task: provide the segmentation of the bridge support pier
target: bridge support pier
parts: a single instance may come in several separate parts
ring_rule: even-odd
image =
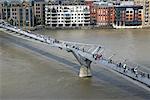
[[[91,77],[92,76],[91,71],[91,67],[90,66],[92,62],[93,61],[91,61],[88,59],[82,56],[76,51],[72,51],[73,54],[80,64],[81,65],[79,73],[79,77]]]
[[[91,72],[91,68],[89,67],[87,67],[83,65],[81,65],[79,75],[79,77],[91,77],[92,76]]]

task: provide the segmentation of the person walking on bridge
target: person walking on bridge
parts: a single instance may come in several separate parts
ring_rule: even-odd
[[[124,71],[125,73],[127,69],[127,65],[125,64],[123,65]]]

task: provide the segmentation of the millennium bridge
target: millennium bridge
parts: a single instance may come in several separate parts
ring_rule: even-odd
[[[2,20],[0,20],[0,28],[1,30],[10,34],[14,34],[14,33],[19,35],[22,37],[30,38],[30,40],[39,41],[43,43],[44,44],[48,44],[49,46],[58,48],[62,50],[66,50],[68,52],[72,53],[80,64],[81,65],[79,73],[79,77],[90,77],[92,76],[91,67],[91,63],[95,63],[100,65],[104,65],[106,69],[110,70],[118,74],[124,76],[122,77],[130,79],[134,81],[134,83],[136,82],[143,86],[147,87],[149,90],[150,86],[150,73],[147,73],[140,70],[139,69],[140,66],[136,64],[128,64],[126,60],[124,62],[114,61],[113,58],[115,55],[116,54],[112,54],[110,57],[106,57],[103,55],[104,49],[105,51],[104,47],[96,44],[88,44],[73,42],[71,42],[59,40],[52,38],[49,36],[38,34],[33,33],[29,31],[25,31],[15,26],[13,26],[6,22]]]

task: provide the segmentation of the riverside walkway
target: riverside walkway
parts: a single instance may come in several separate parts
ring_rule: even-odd
[[[82,77],[88,77],[92,76],[91,71],[91,66],[90,66],[92,62],[97,64],[104,65],[105,65],[106,68],[114,71],[126,77],[133,79],[133,80],[141,83],[142,84],[143,84],[149,88],[150,86],[150,74],[142,71],[138,69],[139,65],[130,65],[126,62],[128,61],[120,62],[114,61],[113,58],[114,55],[110,56],[109,58],[105,57],[104,57],[103,53],[104,51],[104,47],[94,44],[88,44],[72,42],[64,41],[55,39],[45,35],[37,34],[31,32],[25,31],[9,24],[3,21],[0,21],[0,28],[4,29],[2,30],[11,31],[13,35],[13,31],[14,32],[20,35],[28,37],[31,39],[45,43],[53,47],[59,48],[63,50],[65,50],[69,52],[73,53],[73,54],[81,65],[79,76]]]

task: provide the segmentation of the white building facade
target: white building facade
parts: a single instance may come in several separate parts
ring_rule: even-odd
[[[48,27],[52,27],[56,28],[67,27],[67,28],[69,27],[73,28],[71,27],[80,27],[89,26],[90,24],[90,13],[89,6],[83,5],[49,5],[49,4],[45,6],[45,25]]]
[[[150,0],[134,0],[135,5],[142,5],[143,7],[143,27],[150,27]]]

